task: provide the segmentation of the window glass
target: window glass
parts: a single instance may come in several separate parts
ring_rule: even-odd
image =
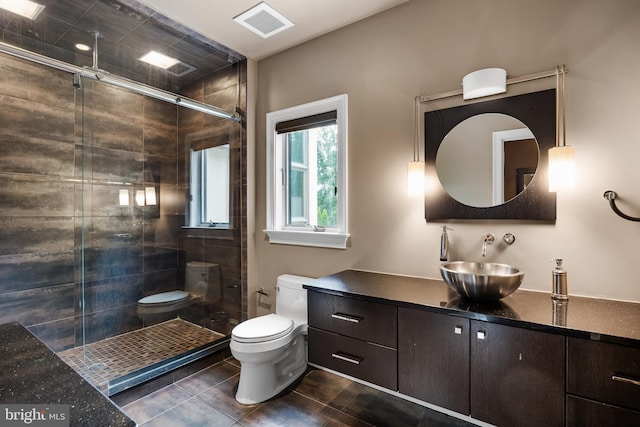
[[[286,133],[283,137],[287,144],[286,179],[288,186],[285,191],[288,200],[287,213],[287,226],[315,226],[327,228],[334,228],[338,227],[337,168],[337,142],[336,138],[337,124],[332,124],[306,130]]]
[[[229,226],[230,207],[229,202],[229,188],[230,184],[229,177],[229,143],[200,150],[192,150],[191,159],[191,204],[189,225],[193,227],[220,227],[225,228]]]
[[[229,144],[221,146],[214,147],[203,150],[203,156],[204,162],[203,166],[202,181],[204,183],[202,192],[205,203],[202,203],[203,208],[201,214],[202,223],[215,224],[229,224]]]
[[[336,138],[337,126],[333,125],[318,129],[317,150],[318,176],[317,199],[317,221],[318,225],[326,227],[338,227],[338,173],[337,156],[338,150]]]

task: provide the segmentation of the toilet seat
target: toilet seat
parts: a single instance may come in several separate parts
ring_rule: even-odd
[[[270,314],[245,321],[236,326],[232,331],[232,340],[242,343],[257,343],[274,340],[285,336],[290,333],[294,328],[294,323],[291,319],[275,314]]]
[[[138,301],[139,306],[144,307],[158,307],[180,303],[186,301],[190,298],[190,293],[183,291],[179,290],[175,290],[151,295],[143,298]]]

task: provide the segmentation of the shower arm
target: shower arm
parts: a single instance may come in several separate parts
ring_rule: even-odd
[[[612,210],[618,215],[623,218],[627,220],[636,222],[640,222],[640,217],[633,217],[626,214],[621,211],[617,206],[615,202],[617,195],[618,194],[614,191],[609,190],[604,193],[603,197],[608,200]]]

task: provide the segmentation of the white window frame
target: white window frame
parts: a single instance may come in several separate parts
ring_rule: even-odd
[[[267,196],[266,228],[264,231],[268,236],[270,243],[345,249],[349,235],[348,231],[347,146],[347,122],[348,98],[346,94],[336,96],[268,113],[266,118]],[[304,227],[286,227],[286,198],[284,192],[283,171],[285,159],[285,149],[284,144],[278,144],[278,137],[276,133],[276,123],[328,112],[336,110],[337,126],[337,151],[338,223],[336,228],[329,228],[324,231],[315,231],[311,225]]]

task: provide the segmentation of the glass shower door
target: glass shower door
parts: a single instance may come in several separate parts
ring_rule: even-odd
[[[229,236],[240,235],[239,230],[227,229],[221,239],[196,239],[190,244],[190,233],[184,232],[189,186],[179,185],[184,169],[178,166],[184,160],[178,156],[178,106],[90,79],[84,78],[76,92],[76,211],[77,297],[76,348],[60,353],[63,359],[76,365],[84,376],[106,393],[110,395],[219,350],[229,329],[230,316],[226,314],[223,293],[228,297],[241,290],[238,285],[223,278],[222,274],[239,272],[240,259],[230,252]],[[189,304],[179,310],[149,314],[139,308],[138,302],[142,297],[186,289],[191,292]],[[194,288],[187,285],[187,265],[199,263],[220,265],[210,283],[215,283],[221,298],[210,300],[198,292],[204,285],[200,278]]]

